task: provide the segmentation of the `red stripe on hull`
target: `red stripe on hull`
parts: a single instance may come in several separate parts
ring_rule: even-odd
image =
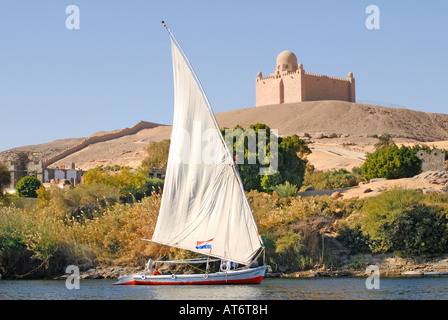
[[[119,285],[137,285],[137,283],[134,279],[133,281],[131,281],[123,283],[116,283]]]
[[[138,285],[204,285],[227,284],[260,284],[263,278],[263,276],[258,276],[260,277],[256,277],[248,279],[225,280],[213,281],[194,281],[174,282],[168,281],[169,282],[148,281],[133,281]],[[132,284],[130,283],[124,283],[127,284]]]

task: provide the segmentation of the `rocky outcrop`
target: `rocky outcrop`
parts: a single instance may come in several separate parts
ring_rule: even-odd
[[[351,257],[358,260],[360,267],[356,268],[346,268],[342,266],[338,268],[326,267],[325,265],[316,267],[310,270],[303,271],[286,274],[279,273],[278,277],[296,278],[301,277],[305,278],[324,277],[358,276],[365,277],[370,275],[367,271],[367,266],[377,266],[381,277],[424,276],[448,276],[448,254],[437,256],[425,256],[410,258],[399,257],[392,254],[363,254]]]
[[[427,171],[415,176],[414,175],[414,179],[422,179],[426,180],[431,183],[441,185],[446,185],[448,182],[448,171]]]
[[[118,279],[118,277],[123,275],[136,273],[143,271],[144,267],[104,267],[98,266],[81,272],[78,279]],[[55,277],[55,279],[65,279],[72,274],[64,274],[59,276]]]
[[[419,180],[425,180],[433,184],[437,185],[441,185],[445,186],[441,189],[441,192],[448,193],[448,171],[427,171],[415,176],[414,175],[414,179]],[[423,192],[426,193],[434,191],[435,190],[432,190],[424,189]]]

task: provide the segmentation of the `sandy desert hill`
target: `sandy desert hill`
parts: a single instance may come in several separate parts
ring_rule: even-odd
[[[259,122],[268,124],[272,128],[278,128],[280,136],[305,133],[333,133],[354,136],[382,135],[385,131],[395,137],[420,141],[435,141],[448,139],[448,115],[428,113],[406,109],[391,108],[368,105],[339,101],[313,101],[308,102],[274,105],[236,110],[218,114],[217,119],[221,126],[233,127],[237,124],[244,126]]]
[[[339,101],[316,101],[308,102],[254,107],[215,114],[220,127],[234,128],[237,124],[247,129],[250,124],[265,123],[272,129],[277,129],[280,136],[297,134],[307,140],[313,152],[307,159],[319,170],[324,170],[344,168],[350,169],[363,163],[366,152],[372,152],[378,136],[386,132],[391,134],[396,143],[412,144],[419,143],[448,149],[448,115],[421,112],[412,110],[383,107]],[[102,142],[94,143],[50,165],[52,167],[74,163],[76,167],[86,170],[99,165],[125,165],[137,167],[145,155],[145,150],[150,141],[158,141],[170,138],[171,126],[158,125],[154,127],[142,129],[136,133]],[[16,148],[12,150],[38,152],[41,158],[45,159],[81,142],[84,138],[75,138],[71,139],[59,140],[43,144]],[[98,136],[107,132],[98,132],[91,136]],[[0,157],[4,157],[6,152],[2,152]]]

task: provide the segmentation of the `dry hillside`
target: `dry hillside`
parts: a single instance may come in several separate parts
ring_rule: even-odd
[[[428,113],[406,109],[390,108],[339,101],[315,101],[309,102],[275,105],[236,110],[218,114],[217,119],[221,126],[232,127],[239,124],[244,127],[257,122],[268,124],[272,128],[279,129],[279,135],[288,135],[304,133],[332,133],[355,136],[380,135],[386,132],[395,137],[413,139],[419,141],[431,141],[448,140],[448,115]]]
[[[329,169],[348,168],[361,165],[364,160],[365,153],[373,150],[373,144],[377,142],[377,136],[386,132],[392,135],[397,143],[417,143],[436,144],[440,147],[446,146],[448,138],[448,115],[427,113],[405,109],[398,109],[338,101],[317,101],[311,102],[255,107],[220,113],[216,115],[220,127],[234,128],[237,124],[245,127],[257,123],[265,123],[273,129],[278,129],[280,136],[297,134],[307,139],[313,152],[309,157],[310,162],[318,169],[323,170]],[[71,163],[75,163],[77,167],[85,170],[100,165],[128,165],[132,167],[138,166],[145,155],[145,149],[150,141],[158,141],[170,138],[171,126],[158,125],[152,128],[143,129],[134,134],[130,134],[116,139],[91,144],[77,152],[71,154],[51,165],[53,167],[63,164],[67,166]],[[58,140],[48,143],[17,148],[13,150],[40,152],[42,159],[54,156],[64,150],[80,143],[84,138]],[[106,134],[106,132],[99,132],[91,136]]]

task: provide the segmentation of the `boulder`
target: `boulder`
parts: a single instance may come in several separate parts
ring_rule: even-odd
[[[386,190],[387,188],[385,186],[381,186],[376,188],[373,190],[376,192],[382,192]]]
[[[448,183],[446,184],[445,185],[441,190],[443,193],[448,193]]]
[[[340,135],[336,133],[330,133],[325,135],[329,138],[336,138],[340,137]]]
[[[305,132],[306,133],[303,133],[299,136],[307,138],[311,138],[311,135],[310,134]]]
[[[422,271],[406,271],[402,273],[402,275],[407,276],[423,276],[424,274],[424,272]]]
[[[365,188],[361,191],[364,193],[368,193],[372,192],[372,189],[370,188]]]
[[[343,196],[342,195],[339,191],[335,191],[337,192],[333,192],[331,195],[332,198],[337,199]]]
[[[422,193],[425,194],[427,194],[433,192],[438,193],[437,191],[431,188],[424,188],[423,190],[422,188]]]

